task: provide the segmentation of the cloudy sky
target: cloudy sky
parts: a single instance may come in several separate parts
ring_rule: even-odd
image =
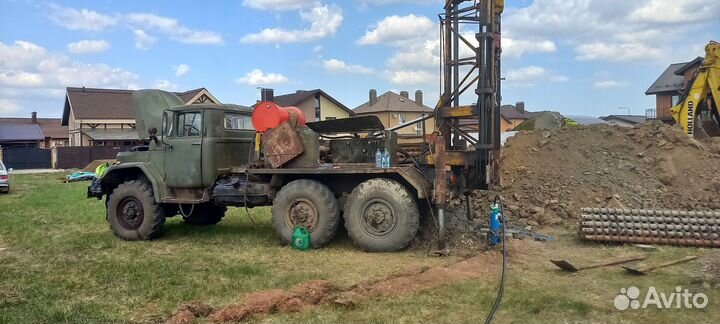
[[[171,1],[64,1],[0,0],[0,116],[27,116],[34,110],[47,117],[62,115],[65,86],[107,87],[127,89],[154,88],[181,91],[204,86],[223,102],[249,105],[259,97],[257,87],[272,87],[279,93],[320,87],[353,109],[367,100],[368,89],[426,91],[426,104],[437,101],[439,78],[438,13],[443,9],[441,0],[297,0]],[[503,96],[505,104],[525,100],[528,110],[556,110],[568,114],[601,115],[626,113],[625,106],[634,114],[643,114],[646,108],[654,108],[654,100],[643,92],[670,63],[688,61],[702,54],[704,45],[711,39],[720,40],[720,0],[508,0],[504,18]]]

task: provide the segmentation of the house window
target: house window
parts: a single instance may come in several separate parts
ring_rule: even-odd
[[[252,125],[252,121],[251,116],[234,113],[225,113],[224,122],[226,129],[235,130],[254,130]]]
[[[178,114],[177,121],[178,128],[177,129],[177,136],[181,137],[200,136],[201,132],[202,125],[201,120],[201,112],[190,112],[188,113],[182,113]]]
[[[326,122],[328,120],[335,120],[338,118],[334,117],[327,117],[325,118]]]
[[[315,97],[316,102],[315,103],[315,121],[321,121],[321,109],[320,98],[320,94],[317,94]]]
[[[423,135],[423,128],[422,130],[423,125],[423,121],[421,121],[417,123],[415,127],[416,133],[416,135]]]
[[[406,117],[404,113],[399,113],[398,116],[399,120],[399,124],[404,124],[406,121]]]
[[[680,96],[678,95],[673,95],[671,98],[671,102],[672,106],[675,106],[679,104],[680,100]]]

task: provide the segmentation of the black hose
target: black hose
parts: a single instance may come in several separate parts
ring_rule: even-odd
[[[504,209],[501,198],[498,194],[495,199],[495,203],[500,205],[500,215],[502,223],[502,266],[501,281],[499,291],[492,309],[486,318],[485,324],[489,324],[493,321],[494,316],[500,305],[504,294],[506,280],[507,262],[507,253],[505,241],[506,241],[505,233],[506,221]]]

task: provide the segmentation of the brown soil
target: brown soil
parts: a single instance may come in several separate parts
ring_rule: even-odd
[[[204,317],[209,315],[213,311],[212,307],[200,301],[194,301],[189,303],[181,305],[172,315],[165,323],[168,324],[186,324],[193,323],[196,317]]]
[[[274,313],[275,312],[296,312],[310,306],[328,302],[331,295],[336,289],[335,285],[331,281],[316,280],[301,283],[287,291],[277,289],[257,292],[246,295],[242,302],[225,306],[212,313],[209,317],[209,320],[216,323],[244,321],[253,315]]]
[[[501,254],[495,251],[478,255],[462,261],[445,266],[418,269],[405,273],[394,275],[384,279],[363,282],[342,290],[330,281],[318,280],[303,282],[287,290],[276,289],[256,292],[245,295],[241,302],[224,306],[213,311],[211,307],[204,304],[195,302],[181,306],[166,323],[191,323],[198,317],[207,316],[210,322],[218,323],[246,321],[252,316],[276,313],[298,312],[317,305],[333,303],[348,306],[376,296],[395,295],[404,295],[460,281],[479,278],[499,271]],[[509,257],[512,258],[539,248],[538,243],[514,240],[510,242]]]
[[[502,153],[502,171],[503,183],[500,192],[506,200],[506,210],[510,219],[534,226],[558,225],[563,224],[574,225],[581,207],[638,208],[692,210],[707,210],[720,209],[720,162],[720,143],[715,139],[703,142],[695,141],[678,129],[656,121],[629,128],[600,125],[585,127],[575,127],[549,131],[524,132],[509,140]]]
[[[556,226],[576,226],[580,209],[584,207],[635,208],[689,210],[716,210],[720,208],[720,137],[697,141],[684,134],[680,129],[657,122],[649,122],[630,128],[602,125],[572,127],[553,130],[524,131],[509,139],[502,151],[501,166],[502,185],[493,192],[474,191],[471,196],[472,219],[467,220],[464,196],[451,200],[446,215],[447,239],[452,253],[466,253],[484,249],[486,238],[479,230],[486,227],[490,206],[497,193],[504,198],[506,215],[512,223],[528,227],[533,230]],[[437,232],[433,220],[424,223],[412,247],[429,249],[435,246]]]

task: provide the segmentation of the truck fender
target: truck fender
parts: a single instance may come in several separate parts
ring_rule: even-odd
[[[130,179],[136,179],[142,176],[144,176],[151,184],[155,201],[159,203],[161,202],[161,197],[165,196],[166,189],[163,185],[158,183],[157,179],[161,176],[155,172],[144,164],[140,163],[123,163],[118,165],[114,165],[107,169],[103,176],[98,180],[102,185],[106,194],[110,194],[114,188],[121,183]]]

